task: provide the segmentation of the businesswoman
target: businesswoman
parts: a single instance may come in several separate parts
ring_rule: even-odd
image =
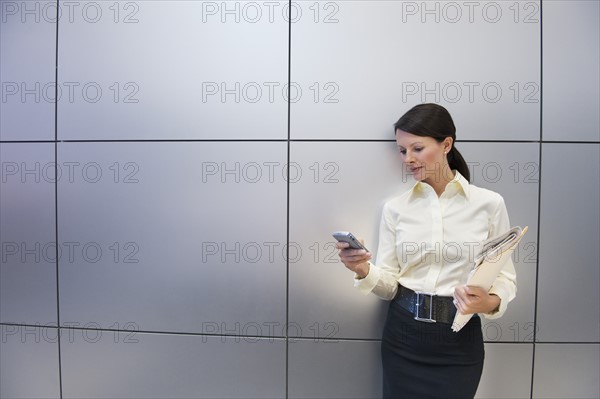
[[[488,238],[507,231],[510,227],[504,200],[498,193],[469,184],[470,176],[467,164],[455,146],[456,130],[451,116],[444,107],[434,104],[420,104],[409,110],[394,125],[397,146],[405,168],[414,177],[415,183],[409,191],[387,202],[382,213],[376,262],[371,262],[371,254],[364,250],[348,249],[347,243],[338,243],[339,257],[346,267],[355,273],[354,284],[361,292],[374,294],[390,302],[382,339],[383,398],[471,398],[475,395],[483,369],[484,351],[480,315],[487,318],[500,318],[516,293],[516,277],[513,264],[510,258],[489,291],[465,285],[478,244]],[[475,314],[458,333],[452,332],[451,325],[457,311],[466,314]]]

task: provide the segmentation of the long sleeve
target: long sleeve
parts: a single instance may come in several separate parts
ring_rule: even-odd
[[[408,191],[388,201],[384,205],[380,222],[378,251],[367,275],[362,279],[354,279],[355,288],[364,293],[371,293],[385,300],[393,299],[398,289],[399,284],[414,291],[430,292],[440,296],[451,296],[456,286],[466,284],[473,260],[471,255],[476,245],[491,237],[510,230],[510,224],[504,200],[500,194],[471,184],[455,170],[455,179],[448,183],[443,193],[439,196],[428,183],[418,182]],[[512,259],[508,259],[489,292],[500,297],[500,305],[497,311],[482,315],[488,318],[497,318],[503,316],[509,302],[516,296],[516,275]]]
[[[364,278],[359,280],[355,278],[355,287],[365,294],[372,293],[385,300],[390,300],[394,298],[398,288],[398,277],[400,270],[396,252],[396,235],[394,226],[389,222],[389,209],[387,203],[383,210],[380,224],[379,235],[379,242],[376,260],[376,264],[371,263],[368,275]]]
[[[495,313],[482,314],[489,319],[493,319],[501,317],[507,309],[507,304],[515,298],[517,289],[516,284],[516,274],[512,258],[509,257],[499,275],[494,282],[489,292],[498,296],[501,300],[499,308]],[[508,215],[504,200],[501,198],[499,203],[491,218],[489,237],[492,237],[507,231],[511,228]]]

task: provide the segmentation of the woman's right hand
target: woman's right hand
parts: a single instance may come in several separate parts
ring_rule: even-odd
[[[339,255],[340,259],[348,269],[356,273],[358,278],[362,279],[368,275],[370,267],[368,262],[372,257],[371,253],[366,251],[363,249],[355,249],[349,248],[349,244],[345,242],[337,242],[336,247],[340,250]]]

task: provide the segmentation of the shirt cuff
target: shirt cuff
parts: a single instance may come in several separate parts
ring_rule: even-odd
[[[505,312],[507,308],[510,297],[509,293],[504,290],[500,287],[493,287],[489,290],[489,294],[493,294],[497,295],[500,299],[500,304],[497,311],[488,313],[483,313],[483,316],[487,319],[496,319],[501,317]]]
[[[369,262],[369,273],[362,279],[358,279],[355,274],[354,282],[354,286],[361,292],[366,295],[370,293],[377,284],[379,280],[379,271],[376,266]]]

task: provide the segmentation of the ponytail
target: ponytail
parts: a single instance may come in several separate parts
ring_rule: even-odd
[[[456,169],[466,180],[470,182],[470,174],[468,166],[466,162],[458,150],[453,143],[452,147],[450,151],[447,155],[447,157],[450,169]]]

